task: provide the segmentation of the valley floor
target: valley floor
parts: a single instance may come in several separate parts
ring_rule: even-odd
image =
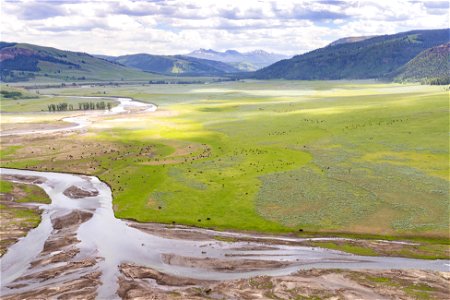
[[[441,86],[402,85],[356,82],[324,82],[256,81],[202,85],[154,85],[51,89],[39,90],[40,94],[99,96],[127,96],[159,105],[157,112],[99,116],[91,117],[93,124],[78,135],[67,133],[50,135],[4,136],[1,147],[3,167],[81,173],[96,175],[112,187],[116,217],[146,222],[172,223],[220,229],[293,234],[302,236],[323,235],[417,239],[439,245],[447,245],[449,225],[448,200],[448,90]],[[2,100],[2,107],[10,113],[2,115],[2,128],[8,132],[31,126],[61,128],[61,119],[76,112],[26,113],[45,109],[45,100],[54,103],[65,98]],[[447,257],[448,247],[434,246],[422,252],[423,257]]]
[[[52,113],[44,112],[46,102],[57,103],[62,97],[15,100],[2,99],[2,126],[1,153],[2,167],[95,175],[110,186],[113,194],[113,207],[116,217],[136,221],[128,224],[146,232],[165,235],[170,231],[138,222],[149,222],[191,226],[232,231],[236,234],[218,235],[215,239],[224,243],[256,242],[240,232],[262,232],[285,237],[346,237],[350,239],[303,240],[295,246],[324,247],[366,256],[395,256],[431,259],[449,258],[448,159],[448,91],[445,87],[354,82],[263,82],[258,81],[203,85],[153,85],[54,89],[40,90],[41,94],[132,97],[159,106],[157,111],[149,112],[139,108],[120,114],[87,113],[88,124],[69,131],[64,118],[86,114],[77,111]],[[212,298],[235,297],[244,299],[267,298],[289,299],[294,296],[326,298],[337,294],[344,298],[440,298],[448,293],[448,273],[425,271],[371,271],[313,270],[282,277],[260,277],[215,283],[177,278],[143,266],[122,263],[118,295],[123,298]],[[82,286],[86,297],[94,297],[101,280],[95,271],[96,257],[74,262],[73,248],[77,241],[60,227],[45,252],[49,258],[54,251],[68,247],[54,260],[32,262],[37,266],[69,260],[68,266],[54,269],[57,274],[86,271],[86,275],[78,281],[60,281],[62,294]],[[10,190],[24,197],[29,188],[25,185],[11,187],[11,183],[2,182],[2,203],[16,198]],[[77,227],[91,217],[75,214],[69,218],[55,221]],[[169,257],[178,264],[205,267],[205,262]],[[44,289],[29,295],[17,293],[10,297],[52,296],[52,290]],[[162,285],[188,286],[172,288],[149,287],[148,278]],[[73,197],[86,197],[85,193],[75,189],[69,193]],[[39,217],[36,222],[23,227],[22,236],[39,222]],[[53,272],[50,268],[43,276],[51,281]],[[36,128],[42,133],[20,134]],[[262,243],[270,248],[270,239]],[[2,214],[10,212],[2,208]]]

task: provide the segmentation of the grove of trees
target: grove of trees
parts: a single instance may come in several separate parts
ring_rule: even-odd
[[[104,101],[100,102],[84,102],[78,103],[78,110],[107,110],[105,109],[111,110],[112,106],[110,102],[105,103]],[[73,111],[74,109],[73,105],[72,104],[64,103],[61,103],[57,104],[49,104],[48,107],[48,112],[65,111]]]

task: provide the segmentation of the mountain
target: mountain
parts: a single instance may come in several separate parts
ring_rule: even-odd
[[[329,44],[328,46],[333,46],[341,44],[352,43],[366,40],[377,36],[373,35],[371,36],[365,36],[351,37],[347,37],[339,39]]]
[[[430,83],[441,81],[444,84],[450,84],[450,43],[447,44],[439,45],[423,51],[405,65],[397,70],[395,79],[398,81],[424,81]]]
[[[253,71],[265,67],[278,61],[284,59],[289,57],[281,54],[269,53],[263,50],[258,50],[247,52],[242,53],[235,50],[226,50],[225,52],[221,52],[215,51],[211,49],[199,49],[185,55],[186,56],[194,57],[198,58],[218,61],[230,64],[242,71]]]
[[[281,61],[253,73],[251,77],[259,79],[281,79],[322,80],[355,79],[385,78],[407,63],[421,52],[432,47],[449,42],[450,29],[440,29],[438,30],[420,30],[388,35],[379,36],[352,43],[343,43],[318,49],[302,55],[298,55],[290,59]]]
[[[146,73],[139,70],[129,68],[85,53],[66,51],[48,47],[22,43],[14,43],[0,42],[0,57],[1,81],[8,82],[33,80],[42,81],[80,81],[84,80],[101,81],[130,80],[146,80],[150,79],[161,78],[161,75]]]
[[[130,67],[136,68],[141,70],[165,74],[202,75],[221,75],[228,73],[238,72],[238,69],[228,64],[221,62],[178,55],[172,56],[154,55],[146,54],[135,54],[131,55],[128,55],[116,57],[104,57],[109,60]]]

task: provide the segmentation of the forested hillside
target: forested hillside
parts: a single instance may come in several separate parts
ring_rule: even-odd
[[[339,44],[315,50],[305,54],[296,56],[291,59],[283,60],[254,73],[252,77],[260,79],[282,79],[323,80],[385,78],[407,63],[421,52],[429,48],[449,42],[450,29],[441,29],[439,30],[420,30],[390,35],[379,36],[357,42]]]

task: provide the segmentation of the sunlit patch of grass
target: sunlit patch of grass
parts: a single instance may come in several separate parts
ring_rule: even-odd
[[[278,232],[304,231],[366,235],[413,236],[448,238],[448,93],[440,87],[359,82],[309,82],[269,81],[265,82],[240,82],[211,85],[157,85],[145,86],[70,88],[44,91],[45,93],[125,96],[159,105],[160,111],[177,111],[173,114],[136,114],[100,117],[85,135],[61,139],[61,149],[48,151],[38,156],[28,153],[33,147],[49,142],[44,139],[17,151],[12,145],[2,145],[4,165],[48,170],[71,171],[95,174],[112,186],[115,212],[118,217],[165,223],[179,223],[207,227]],[[74,154],[75,150],[64,146],[73,144],[92,147],[99,150],[82,158]],[[103,153],[109,148],[119,151]],[[189,150],[188,145],[197,145]]]
[[[448,157],[448,153],[422,153],[417,151],[413,152],[405,152],[383,151],[378,152],[374,152],[365,154],[361,159],[364,161],[371,161],[379,163],[387,163],[396,165],[401,166],[405,166],[414,167],[422,170],[426,170],[429,174],[434,176],[438,176],[444,179],[449,179],[449,169],[448,165],[443,164]]]

